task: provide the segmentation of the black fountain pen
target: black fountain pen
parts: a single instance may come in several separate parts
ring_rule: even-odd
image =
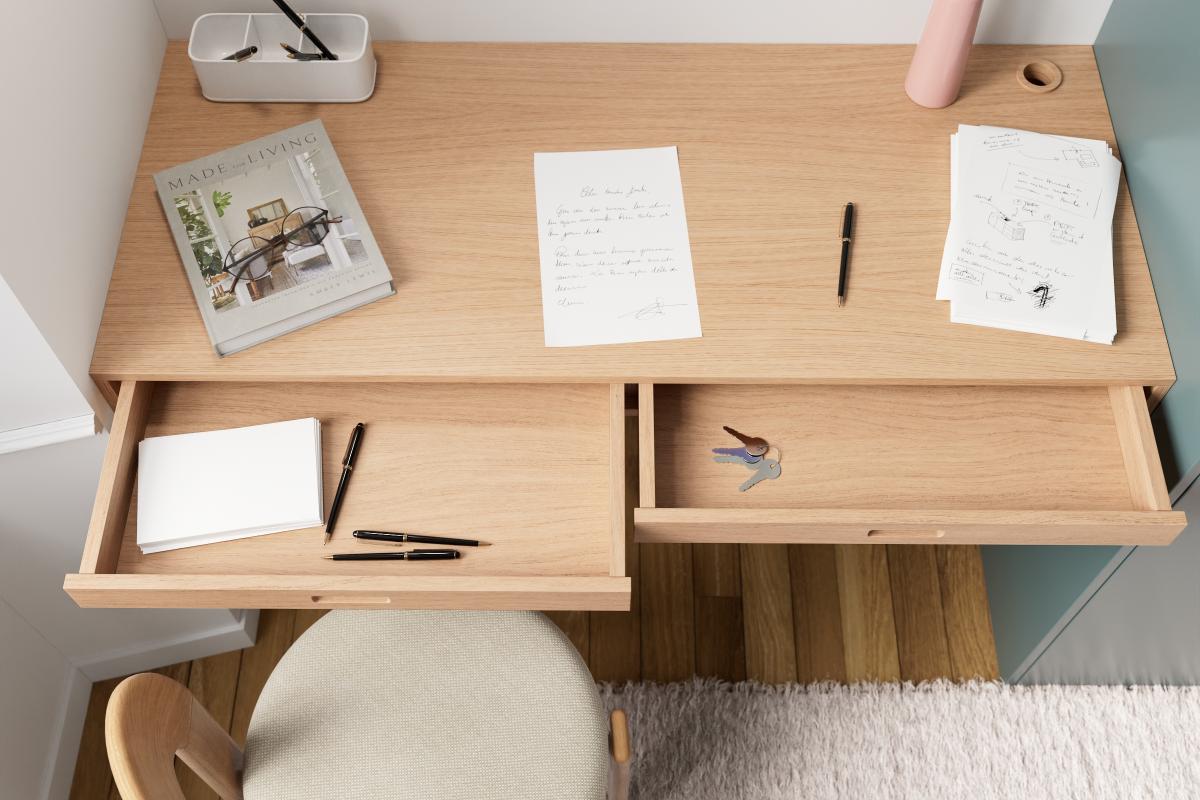
[[[324,559],[342,561],[407,560],[413,561],[422,560],[448,560],[460,558],[459,551],[452,549],[415,549],[410,551],[390,552],[368,552],[340,553],[324,556]]]
[[[344,457],[342,461],[343,469],[330,511],[325,531],[324,544],[328,544],[344,498],[350,475],[354,468],[354,464],[365,427],[360,421],[354,428]]]
[[[408,543],[423,543],[474,547],[491,545],[489,543],[476,540],[428,535],[365,530],[355,530],[352,535],[357,539],[385,542],[397,544]]]

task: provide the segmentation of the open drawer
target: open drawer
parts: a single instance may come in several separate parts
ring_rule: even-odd
[[[640,504],[635,513],[635,539],[640,542],[901,542],[1019,544],[1167,544],[1185,527],[1185,515],[1171,510],[1142,389],[1138,387],[884,386],[641,385],[639,389]],[[782,449],[781,475],[740,493],[738,486],[752,474],[743,464],[714,463],[711,449],[739,444],[722,430],[723,424],[765,439]]]
[[[120,386],[115,419],[79,573],[66,576],[65,589],[80,606],[145,607],[554,609],[627,610],[630,603],[630,579],[625,577],[624,386],[366,383],[125,383]],[[242,426],[312,416],[322,420],[325,509],[332,502],[345,444],[356,421],[369,425],[332,541],[323,547],[323,528],[314,528],[144,555],[136,545],[136,445],[144,437]],[[456,561],[336,562],[321,558],[328,553],[379,548],[350,537],[357,527],[479,538],[492,546],[464,549]],[[229,492],[254,491],[255,477],[199,475],[218,504]]]

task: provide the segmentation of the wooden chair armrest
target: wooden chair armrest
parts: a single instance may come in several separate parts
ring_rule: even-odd
[[[610,714],[610,748],[611,758],[609,788],[609,800],[628,800],[629,792],[631,761],[630,735],[627,716],[623,710],[617,709]]]
[[[225,730],[220,727],[185,687],[167,677],[153,673],[143,673],[125,679],[112,694],[106,711],[105,732],[109,760],[115,782],[123,800],[186,800],[177,780],[173,758],[178,755],[206,784],[225,800],[242,800],[241,781],[243,753]]]

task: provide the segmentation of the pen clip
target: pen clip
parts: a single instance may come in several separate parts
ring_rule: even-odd
[[[355,425],[348,443],[347,448],[342,460],[342,464],[344,468],[352,469],[354,467],[350,462],[356,448],[356,444],[358,441],[364,428],[362,422]]]
[[[843,207],[836,238],[841,242],[850,242],[852,238],[852,220],[848,220],[847,216],[849,209],[853,206],[853,202],[846,202]]]

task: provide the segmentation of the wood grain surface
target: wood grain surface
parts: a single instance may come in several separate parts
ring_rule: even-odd
[[[143,555],[136,545],[136,492],[116,568],[119,573],[250,575],[496,575],[590,576],[610,574],[613,556],[610,504],[623,493],[610,487],[609,388],[595,385],[484,386],[361,384],[349,388],[326,384],[221,384],[200,382],[159,384],[146,429],[147,437],[213,429],[313,416],[322,421],[325,503],[331,502],[340,473],[343,445],[357,421],[369,423],[334,536],[327,547],[318,528]],[[452,562],[357,562],[351,565],[322,559],[329,553],[392,549],[355,540],[350,533],[357,528],[475,537],[493,544],[489,547],[462,549],[463,557]],[[209,476],[215,503],[228,491],[254,492],[255,475]]]
[[[655,387],[655,443],[658,507],[960,509],[1129,510],[1133,508],[1108,389],[1095,387],[927,387],[660,385]],[[711,448],[738,444],[721,430],[723,425],[766,438],[782,451],[780,479],[763,481],[745,493],[736,489],[751,473],[738,465],[713,462]]]
[[[1113,347],[949,323],[949,307],[933,298],[949,214],[949,135],[959,123],[1002,125],[1116,142],[1090,47],[977,46],[973,51],[959,100],[944,110],[919,109],[901,91],[913,48],[906,46],[374,44],[380,69],[375,95],[362,104],[213,104],[202,99],[182,41],[168,45],[91,367],[97,379],[771,382],[890,384],[1074,384],[1170,385],[1174,375],[1129,195],[1122,187],[1114,219],[1118,336]],[[314,118],[323,120],[396,282],[397,295],[221,360],[213,355],[152,184],[153,173]],[[533,152],[678,145],[704,338],[684,341],[560,349],[543,347],[532,171]],[[847,200],[859,211],[845,308],[835,306],[838,214]],[[1018,65],[1034,57],[1056,62],[1065,75],[1059,90],[1034,97],[1013,78]]]

